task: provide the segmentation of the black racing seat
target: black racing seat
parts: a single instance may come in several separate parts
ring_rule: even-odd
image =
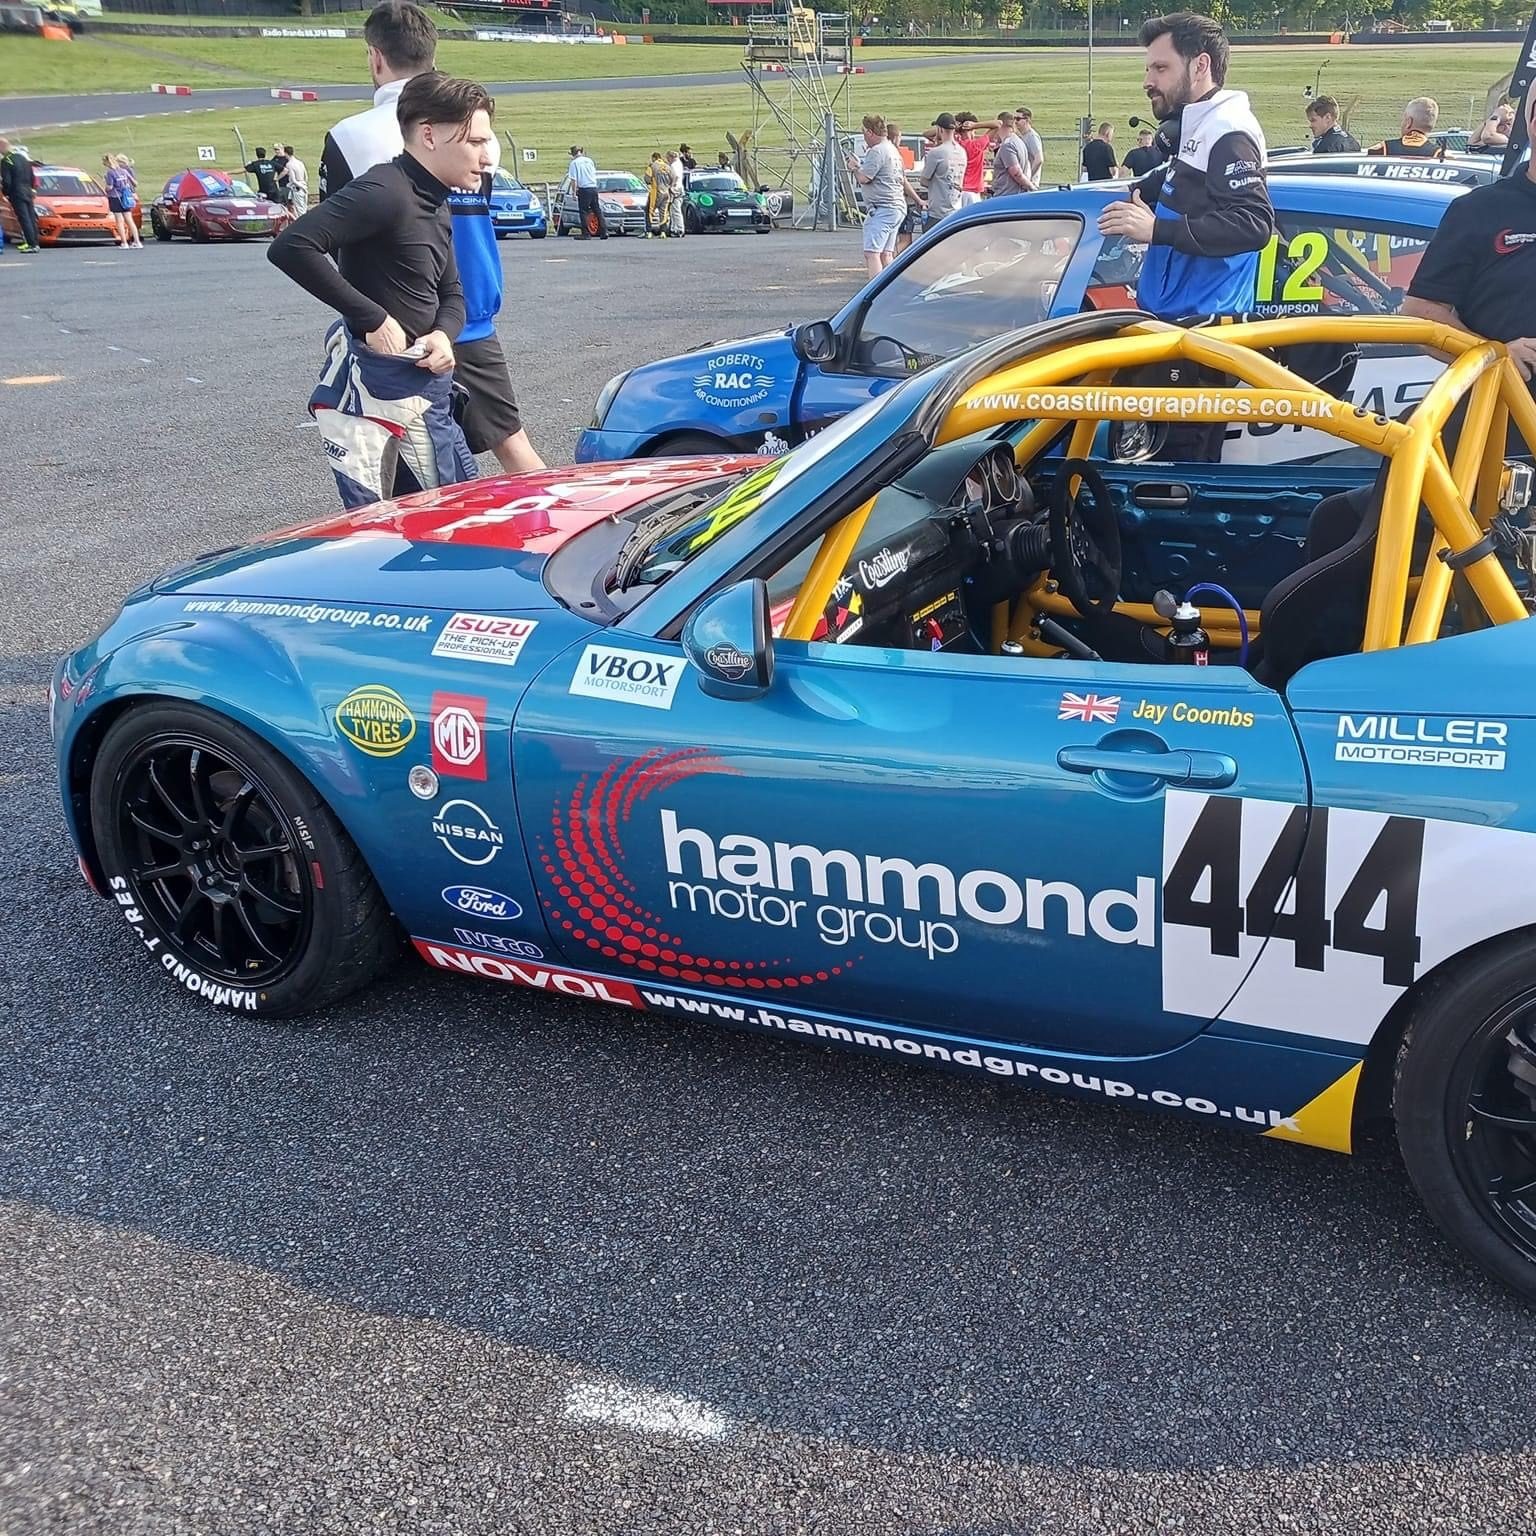
[[[1259,657],[1251,663],[1255,679],[1280,692],[1297,671],[1312,662],[1357,651],[1362,644],[1387,470],[1385,460],[1373,484],[1327,497],[1318,503],[1310,516],[1301,567],[1280,581],[1266,596],[1261,608]]]

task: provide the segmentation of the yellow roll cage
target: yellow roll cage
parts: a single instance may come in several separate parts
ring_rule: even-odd
[[[934,438],[934,447],[999,425],[1033,422],[1015,447],[1016,462],[1025,473],[1059,433],[1063,421],[1074,421],[1068,452],[1086,458],[1101,422],[1272,422],[1306,426],[1383,455],[1389,462],[1375,551],[1363,646],[1368,651],[1432,640],[1439,634],[1457,568],[1494,625],[1527,617],[1524,603],[1492,548],[1453,567],[1441,552],[1460,557],[1478,548],[1499,508],[1507,425],[1512,421],[1528,445],[1536,445],[1536,403],[1504,347],[1442,324],[1395,316],[1329,317],[1316,315],[1188,329],[1157,321],[1132,321],[1114,337],[1055,346],[992,374],[958,399]],[[1262,354],[1306,343],[1407,346],[1447,356],[1449,365],[1406,419],[1395,422],[1340,400]],[[872,498],[841,520],[825,536],[783,628],[784,638],[808,641],[870,513]],[[993,648],[1010,635],[1040,654],[1056,654],[1051,646],[1030,642],[1035,613],[1071,612],[1046,572],[1008,615],[1005,604],[994,617]],[[1176,360],[1202,365],[1245,386],[1123,386],[1113,382],[1123,371]],[[1427,510],[1435,528],[1422,572],[1410,569],[1421,507]],[[1468,404],[1453,463],[1442,440],[1443,427],[1463,398]],[[1236,644],[1235,619],[1209,626],[1213,644]],[[1119,610],[1147,623],[1161,623],[1149,605],[1122,603]],[[1248,613],[1250,628],[1257,631],[1258,614]]]

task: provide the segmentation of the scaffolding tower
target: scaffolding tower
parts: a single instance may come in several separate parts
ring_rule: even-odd
[[[852,79],[864,69],[854,64],[853,19],[849,13],[819,13],[787,0],[783,9],[747,18],[748,33],[742,67],[752,91],[753,114],[748,144],[736,143],[739,167],[753,184],[791,191],[794,197],[794,224],[812,227],[858,221],[860,213],[854,185],[844,161],[838,124],[839,108],[846,116],[852,113]]]

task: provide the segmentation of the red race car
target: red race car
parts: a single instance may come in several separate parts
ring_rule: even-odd
[[[224,171],[211,168],[190,168],[172,175],[148,211],[155,238],[168,242],[179,232],[198,242],[273,237],[288,225],[292,217],[289,210],[254,193],[245,181]]]

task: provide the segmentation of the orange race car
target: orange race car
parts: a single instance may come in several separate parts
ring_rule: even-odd
[[[39,164],[35,166],[36,184],[34,206],[42,245],[101,243],[114,244],[117,238],[105,191],[94,175],[75,167]],[[0,226],[8,241],[21,242],[21,227],[8,200],[0,198]],[[136,225],[142,225],[142,205],[134,207],[133,216]]]

